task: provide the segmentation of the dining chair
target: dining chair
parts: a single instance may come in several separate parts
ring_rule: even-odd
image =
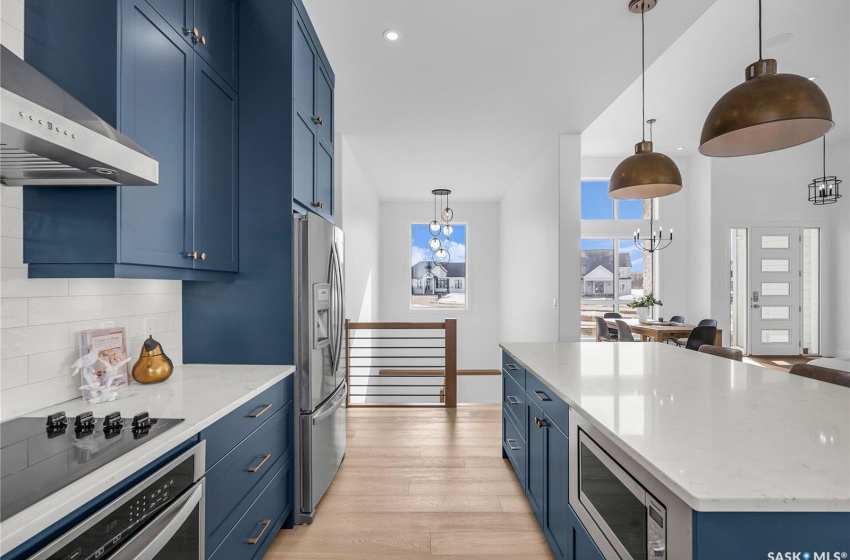
[[[685,317],[683,316],[676,315],[670,318],[670,322],[674,323],[678,323],[685,324]],[[679,339],[672,337],[668,337],[663,341],[668,344],[672,342],[672,343],[677,344]]]
[[[743,357],[743,352],[739,349],[715,346],[710,344],[704,344],[698,348],[699,352],[708,354],[741,362]]]
[[[701,346],[706,345],[713,345],[715,341],[717,329],[713,326],[696,326],[691,332],[688,337],[684,347],[688,349],[698,351]]]
[[[608,319],[622,319],[622,314],[615,312],[608,312],[603,314],[603,318]],[[610,327],[609,328],[609,332],[613,335],[618,335],[618,330]]]
[[[698,323],[697,327],[717,327],[717,321],[713,319],[703,319]],[[674,341],[672,342],[678,346],[685,346],[687,343],[687,339],[683,338],[678,339],[668,339]],[[710,342],[706,342],[706,344],[714,344],[714,338]],[[698,349],[697,347],[693,349]]]
[[[606,322],[602,317],[596,316],[595,318],[596,322],[597,334],[600,341],[611,342],[618,340],[618,336],[610,332]]]
[[[620,342],[635,342],[634,337],[629,325],[624,321],[618,318],[616,321],[618,328],[618,336],[617,340]]]
[[[792,374],[847,387],[850,387],[850,372],[847,372],[800,363],[792,366],[789,372]]]

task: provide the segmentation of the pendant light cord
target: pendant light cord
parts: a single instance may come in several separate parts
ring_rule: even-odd
[[[826,152],[825,133],[822,138],[823,138],[823,173],[824,181],[825,183],[826,173],[826,168],[825,164],[826,156]]]
[[[762,49],[762,0],[758,0],[759,14],[758,23],[759,27],[759,60],[763,60]]]
[[[642,50],[641,64],[642,68],[641,74],[642,80],[642,138],[644,142],[646,140],[645,111],[645,26],[644,19],[645,11],[645,6],[641,5],[641,28]]]

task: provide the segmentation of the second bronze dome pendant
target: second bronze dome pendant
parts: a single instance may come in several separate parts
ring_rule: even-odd
[[[825,94],[815,83],[802,76],[791,74],[777,74],[777,60],[762,58],[762,8],[759,0],[759,60],[746,68],[746,82],[733,88],[717,101],[707,117],[702,130],[699,150],[704,156],[723,157],[751,155],[775,151],[805,143],[824,135],[834,127],[830,105]]]

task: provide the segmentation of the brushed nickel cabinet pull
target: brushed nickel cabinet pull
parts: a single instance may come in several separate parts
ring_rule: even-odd
[[[262,459],[260,463],[254,467],[248,469],[248,472],[252,472],[253,473],[258,471],[265,463],[270,457],[271,455],[267,453],[263,455],[262,454]]]
[[[255,537],[248,540],[248,544],[254,545],[261,539],[265,531],[271,523],[271,520],[267,519],[261,522],[263,527],[259,534]]]
[[[510,404],[514,405],[519,404],[519,403],[518,399],[514,396],[507,396],[507,400],[508,400]]]
[[[514,371],[518,370],[518,367],[514,364],[506,364],[507,369]]]
[[[515,445],[515,441],[511,439],[507,439],[506,441],[509,447],[512,451],[516,451],[520,449],[519,447]]]
[[[264,407],[258,412],[254,414],[249,415],[249,417],[253,418],[257,418],[264,414],[267,410],[273,406],[272,404],[267,404],[262,406]]]
[[[535,396],[537,396],[539,400],[544,401],[550,401],[552,400],[545,392],[541,391],[534,391]]]

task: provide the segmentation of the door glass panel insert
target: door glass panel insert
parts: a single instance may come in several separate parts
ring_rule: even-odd
[[[761,309],[761,318],[766,320],[783,319],[790,319],[790,307],[786,306],[763,306]]]
[[[790,259],[762,259],[761,264],[761,272],[789,272],[790,268]]]
[[[790,331],[786,329],[766,329],[761,331],[761,342],[766,344],[775,343],[790,343]]]
[[[790,283],[784,282],[779,282],[775,283],[761,283],[761,292],[763,296],[786,296],[790,295]]]
[[[761,238],[761,249],[788,249],[790,246],[790,238],[786,235],[763,235]]]

